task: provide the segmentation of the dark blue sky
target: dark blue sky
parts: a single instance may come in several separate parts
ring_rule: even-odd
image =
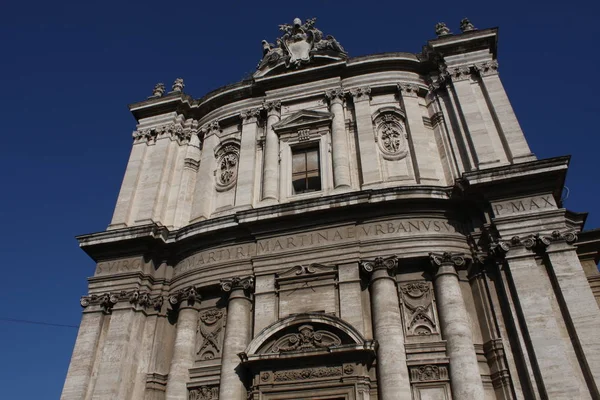
[[[164,82],[169,89],[175,77],[185,78],[186,92],[196,97],[252,73],[261,56],[261,39],[275,40],[278,25],[299,18],[317,17],[317,26],[326,34],[333,34],[352,56],[391,51],[419,52],[425,41],[434,37],[434,23],[444,20],[455,33],[461,18],[467,15],[477,28],[500,27],[499,52],[500,74],[533,151],[540,158],[569,154],[573,156],[567,184],[571,191],[565,206],[576,211],[590,211],[587,229],[600,226],[597,156],[600,142],[598,128],[600,80],[597,38],[600,5],[594,1],[546,2],[504,1],[399,1],[209,2],[52,2],[4,1],[0,5],[0,108],[1,122],[0,167],[4,189],[0,201],[0,248],[4,281],[0,296],[0,317],[78,326],[81,314],[79,296],[86,293],[86,278],[93,273],[94,263],[79,249],[73,236],[103,230],[108,225],[130,150],[135,122],[126,105],[149,97],[155,83]],[[13,323],[0,320],[0,397],[7,399],[56,399],[60,395],[77,330],[72,328]]]

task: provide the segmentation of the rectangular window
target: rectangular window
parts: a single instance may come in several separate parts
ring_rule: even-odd
[[[293,194],[297,194],[321,190],[319,147],[317,146],[294,148],[292,150],[292,180]]]

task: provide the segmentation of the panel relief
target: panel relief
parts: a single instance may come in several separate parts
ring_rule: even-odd
[[[426,337],[439,334],[439,328],[434,303],[433,289],[430,282],[424,281],[417,281],[400,285],[401,309],[402,313],[404,330],[407,337]]]
[[[221,357],[222,347],[222,342],[224,331],[224,323],[225,321],[223,309],[213,308],[212,309],[206,310],[200,313],[198,325],[198,342],[196,355],[198,360],[203,361],[210,360]]]

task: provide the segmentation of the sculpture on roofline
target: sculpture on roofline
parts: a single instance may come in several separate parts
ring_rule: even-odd
[[[445,36],[451,34],[451,32],[445,23],[441,22],[438,22],[435,26],[435,32],[438,37]]]
[[[470,22],[468,18],[463,18],[460,22],[460,29],[463,33],[472,31],[476,30],[476,29],[472,23]]]
[[[331,34],[324,37],[323,32],[315,27],[316,18],[308,19],[303,23],[299,18],[295,18],[292,24],[285,24],[279,25],[279,30],[283,33],[281,37],[277,39],[276,45],[264,40],[262,41],[263,53],[263,57],[257,69],[261,70],[268,66],[274,66],[283,61],[287,68],[298,68],[304,64],[310,63],[315,56],[333,59],[346,59],[348,56],[344,49]]]

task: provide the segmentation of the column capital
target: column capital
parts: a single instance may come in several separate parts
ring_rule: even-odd
[[[461,268],[466,265],[466,260],[463,253],[458,253],[444,252],[442,253],[429,253],[430,260],[434,268],[443,267],[448,267]]]
[[[371,274],[378,270],[388,271],[386,272],[391,273],[396,269],[398,264],[398,260],[396,256],[385,257],[387,258],[378,257],[373,260],[363,261],[360,262],[361,267],[366,273]]]
[[[260,113],[260,109],[258,108],[255,108],[251,109],[244,110],[240,113],[240,117],[242,121],[243,124],[256,123],[258,120]]]
[[[483,77],[483,76],[494,75],[498,74],[498,63],[495,59],[490,61],[482,62],[483,63],[478,63],[474,65],[475,70],[479,73],[479,75]]]
[[[99,306],[106,312],[110,312],[114,305],[120,302],[129,302],[130,304],[139,306],[142,308],[152,307],[158,311],[161,310],[164,300],[163,296],[158,296],[152,297],[150,293],[146,291],[140,291],[136,289],[130,291],[112,292],[114,293],[108,292],[103,294],[97,295],[94,294],[86,296],[82,296],[80,300],[80,304],[84,309],[91,305]]]
[[[360,87],[354,88],[349,91],[355,102],[368,100],[370,99],[371,87],[367,86],[364,86]]]
[[[232,292],[235,290],[253,291],[254,287],[254,276],[247,276],[245,277],[237,277],[222,279],[220,281],[221,290],[226,293]]]
[[[345,96],[344,88],[340,87],[336,88],[325,91],[325,97],[329,100],[331,104],[337,103],[342,104]]]
[[[403,97],[418,97],[419,86],[413,84],[399,83],[398,82],[397,87]]]
[[[441,67],[440,70],[442,71],[441,76],[445,79],[450,78],[453,82],[457,82],[466,80],[470,79],[471,73],[471,66],[467,65],[463,65],[461,66],[445,67]]]
[[[201,301],[201,296],[198,291],[194,286],[190,286],[179,290],[175,292],[169,296],[169,301],[173,306],[178,305],[182,306],[185,301],[185,306],[192,307]]]
[[[266,101],[262,104],[267,113],[267,116],[272,116],[272,115],[280,117],[281,101]]]
[[[220,130],[220,124],[218,120],[216,120],[210,122],[206,124],[199,130],[203,136],[207,136],[213,133],[219,132]]]

